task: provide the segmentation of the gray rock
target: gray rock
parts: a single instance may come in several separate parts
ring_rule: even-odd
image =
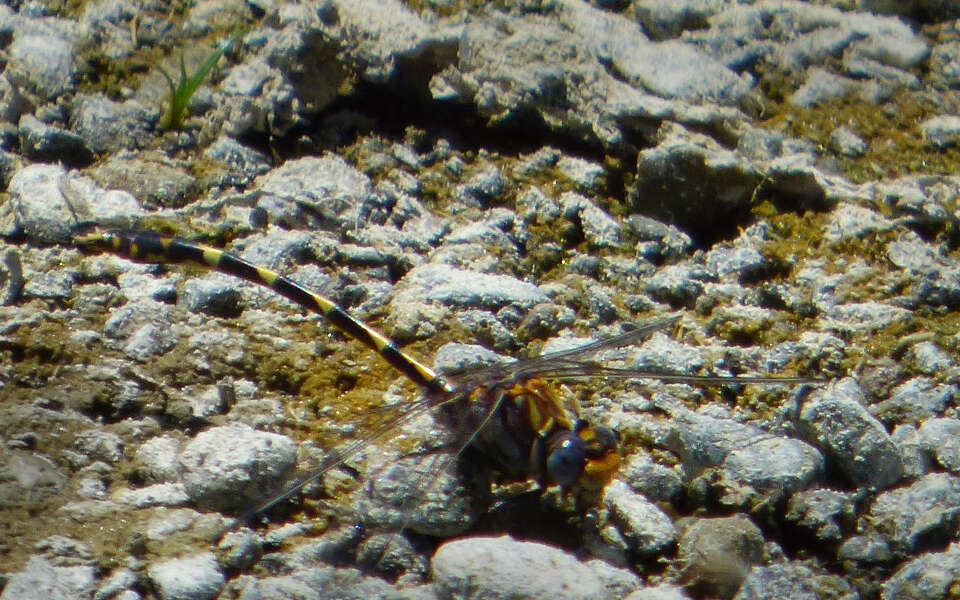
[[[881,89],[891,90],[906,88],[913,90],[920,89],[920,81],[915,75],[898,68],[888,66],[879,61],[873,60],[864,56],[857,52],[848,52],[844,55],[842,66],[844,73],[856,78],[864,79]],[[879,92],[881,97],[888,96],[890,91]]]
[[[10,575],[0,595],[0,600],[71,600],[90,597],[95,590],[95,568],[89,565],[75,566],[55,566],[40,556],[31,556],[24,570]]]
[[[457,313],[457,321],[478,340],[499,351],[505,351],[517,347],[517,340],[513,333],[494,315],[484,310],[462,310]]]
[[[933,473],[920,478],[907,487],[890,490],[878,495],[865,518],[875,523],[896,552],[903,553],[912,553],[949,539],[955,535],[960,514],[960,478],[946,473]]]
[[[207,420],[215,415],[224,414],[227,408],[227,399],[228,393],[218,385],[208,386],[187,386],[178,394],[170,399],[167,409],[167,413],[170,417],[186,422]],[[230,354],[226,358],[230,362]],[[204,345],[198,345],[202,349]]]
[[[692,45],[673,40],[657,43],[649,42],[638,25],[625,17],[597,9],[583,3],[567,0],[558,3],[561,8],[559,15],[560,21],[574,32],[593,52],[597,60],[604,64],[609,63],[631,84],[665,98],[696,102],[707,101],[735,105],[749,92],[753,84],[752,77],[739,75]]]
[[[678,499],[683,490],[683,481],[680,473],[673,469],[653,461],[646,452],[641,451],[632,455],[621,470],[620,477],[632,488],[651,500],[657,502],[671,502]]]
[[[798,444],[797,440],[775,437],[758,428],[741,424],[733,420],[696,413],[660,397],[654,397],[655,404],[670,415],[669,423],[665,429],[663,443],[683,460],[685,470],[688,475],[697,474],[708,468],[724,465],[725,471],[737,466],[736,472],[761,489],[765,486],[788,485],[798,489],[807,485],[817,471],[818,457],[808,446]],[[747,459],[754,455],[748,450],[752,445],[760,449],[781,446],[791,465],[800,470],[791,475],[773,461],[763,464],[757,458]],[[729,468],[725,464],[733,452],[737,453]]]
[[[491,600],[503,598],[526,600],[553,598],[560,600],[608,597],[607,584],[592,567],[578,561],[571,555],[546,545],[529,542],[516,541],[508,537],[493,538],[475,537],[448,542],[440,546],[432,558],[432,574],[439,597],[458,597],[467,595],[478,600]]]
[[[163,354],[170,350],[175,344],[174,335],[170,328],[171,312],[170,306],[151,300],[137,300],[128,303],[113,311],[104,326],[104,333],[108,337],[122,342],[122,350],[128,357],[143,361],[155,356]]]
[[[762,563],[764,551],[764,539],[760,529],[744,516],[738,515],[734,517],[695,519],[684,528],[678,543],[678,560],[682,567],[682,577],[697,594],[728,598],[739,588],[752,567]]]
[[[47,242],[63,242],[70,239],[73,227],[78,220],[120,225],[142,213],[135,199],[128,193],[117,191],[105,191],[95,187],[90,179],[69,173],[62,166],[37,164],[28,166],[18,172],[10,181],[11,207],[17,228],[32,239]]]
[[[847,52],[862,57],[867,57],[883,64],[903,70],[907,70],[917,67],[927,59],[930,53],[930,49],[925,40],[919,36],[905,23],[898,19],[877,19],[870,23],[872,19],[866,15],[857,15],[852,18],[866,25],[863,30],[873,34],[853,42]],[[876,28],[871,31],[871,25]]]
[[[124,458],[124,443],[118,435],[97,429],[91,429],[77,434],[74,440],[74,447],[92,460],[101,460],[111,464],[117,463]]]
[[[145,146],[152,137],[151,133],[153,122],[158,116],[155,111],[151,112],[133,100],[118,103],[100,94],[79,96],[74,102],[74,108],[71,118],[71,128],[74,133],[84,139],[86,143],[93,151],[98,153],[111,152]]]
[[[920,427],[918,433],[921,446],[934,457],[937,463],[944,468],[954,473],[960,472],[960,419],[950,418],[932,418],[924,421]]]
[[[947,600],[955,595],[955,585],[960,576],[960,546],[953,542],[945,551],[928,553],[914,558],[901,566],[882,586],[881,600]]]
[[[853,379],[844,379],[837,383],[813,391],[806,399],[798,414],[797,428],[803,438],[820,448],[844,475],[859,487],[867,487],[873,489],[884,489],[896,483],[903,477],[904,469],[902,454],[881,423],[872,416],[863,405],[865,401],[862,392]]]
[[[251,576],[242,577],[243,581],[238,580],[239,598],[246,600],[322,600],[321,592],[299,577],[287,575],[264,577],[258,578]]]
[[[698,349],[683,344],[658,331],[652,335],[639,349],[631,353],[629,364],[631,368],[653,372],[683,374],[695,374],[703,367],[704,361]]]
[[[625,600],[690,600],[690,596],[687,595],[683,588],[672,584],[665,583],[659,585],[638,589],[625,598]]]
[[[131,570],[126,568],[116,568],[113,572],[103,579],[93,597],[93,600],[140,600],[141,596],[132,589],[139,583],[139,579],[135,573]]]
[[[797,493],[791,496],[787,507],[786,520],[821,542],[836,543],[841,541],[845,533],[853,529],[856,510],[853,497],[849,494],[829,489],[814,489]]]
[[[680,125],[667,122],[658,131],[658,142],[655,147],[643,150],[638,154],[637,163],[636,182],[630,193],[631,205],[640,212],[669,220],[682,228],[686,226],[700,228],[711,221],[742,209],[749,204],[762,177],[751,162],[734,151],[726,148],[710,137],[689,130]],[[686,174],[683,183],[676,176],[678,171]]]
[[[939,263],[938,253],[935,247],[925,242],[916,234],[912,232],[903,232],[896,241],[890,242],[887,246],[887,256],[892,263],[899,268],[922,272],[934,269]]]
[[[22,117],[19,122],[19,129],[21,149],[25,156],[37,161],[54,162],[59,162],[78,167],[84,167],[94,161],[94,155],[90,148],[82,137],[54,126],[43,123],[33,115],[27,114]]]
[[[794,600],[855,600],[859,597],[856,591],[843,579],[837,576],[817,572],[802,564],[792,562],[767,566],[756,566],[749,573],[733,600],[779,600],[787,598]]]
[[[225,569],[238,571],[246,569],[260,557],[262,550],[262,539],[251,530],[243,528],[236,531],[232,531],[223,536],[217,547],[220,556],[220,560]]]
[[[490,310],[499,310],[506,306],[512,305],[522,308],[529,308],[537,304],[548,302],[548,296],[535,286],[529,283],[503,275],[493,275],[463,270],[442,264],[429,264],[414,268],[408,273],[398,286],[396,296],[392,304],[411,301],[420,302],[434,302],[443,305],[467,308],[482,308]]]
[[[634,48],[643,37],[636,24],[618,15],[612,15],[581,2],[568,1],[557,7],[557,19],[529,19],[513,21],[508,29],[489,21],[473,20],[464,27],[459,47],[459,62],[435,75],[429,85],[434,99],[470,101],[484,117],[499,122],[518,114],[539,114],[547,125],[573,137],[598,141],[605,146],[621,146],[626,140],[625,124],[646,118],[656,121],[672,114],[681,122],[693,124],[723,120],[726,109],[674,103],[644,92],[634,85],[614,78],[604,65],[620,60],[653,86],[659,83],[652,78],[653,67],[641,63],[639,56],[645,51]],[[735,98],[742,88],[738,77],[732,87],[724,75],[733,74],[724,67],[697,82],[692,75],[698,66],[687,64],[678,77],[663,79],[664,92],[700,96],[727,94],[726,98]],[[701,56],[694,47],[678,50],[678,58],[688,59]]]
[[[66,477],[51,460],[44,456],[24,451],[0,449],[0,506],[11,508],[21,507],[28,508],[42,506],[65,487]]]
[[[40,274],[27,280],[23,288],[23,295],[28,298],[38,298],[50,300],[65,300],[71,297],[76,276],[72,271],[54,271]]]
[[[946,221],[948,211],[945,201],[954,193],[955,185],[941,182],[931,184],[919,178],[913,177],[904,177],[893,181],[870,184],[867,189],[875,197],[885,198],[884,202],[892,203],[895,216],[920,216],[938,223]],[[905,239],[917,239],[904,232]]]
[[[245,583],[238,597],[245,600],[323,600],[334,598],[345,600],[364,600],[370,598],[396,598],[400,600],[429,600],[437,597],[430,588],[393,586],[379,577],[367,576],[358,570],[347,568],[337,568],[321,565],[295,569],[289,576],[265,577],[261,579],[252,579]]]
[[[560,216],[561,210],[559,203],[554,199],[544,194],[539,188],[531,186],[519,193],[516,202],[516,210],[525,223],[532,223],[541,224],[548,223]]]
[[[872,565],[889,563],[894,557],[889,545],[885,538],[879,535],[861,535],[847,538],[839,548],[837,554],[837,559],[845,561],[851,561],[868,565]]]
[[[960,116],[950,115],[943,115],[929,118],[922,122],[919,126],[926,144],[936,149],[943,150],[956,145],[960,142]]]
[[[230,185],[240,186],[249,184],[255,177],[267,173],[270,169],[270,162],[267,156],[250,147],[244,145],[229,136],[222,135],[204,150],[204,158],[224,164],[228,172],[218,174],[215,178],[216,183],[223,186]]]
[[[643,496],[634,492],[626,485],[619,481],[615,481],[606,487],[604,502],[611,512],[611,517],[623,535],[630,543],[633,550],[642,554],[651,555],[662,553],[674,544],[677,533],[672,521],[667,515],[654,504]]]
[[[237,278],[218,273],[213,273],[197,278],[192,278],[185,282],[180,298],[186,307],[192,312],[228,318],[236,318],[241,312],[241,305],[242,297],[239,289],[240,283]]]
[[[920,280],[915,289],[915,295],[921,303],[936,307],[943,306],[951,309],[960,306],[960,277],[955,270],[939,270],[927,274]]]
[[[825,202],[830,205],[842,202],[867,202],[866,195],[842,177],[821,169],[815,165],[812,154],[806,147],[802,151],[789,152],[764,164],[766,178],[763,190],[787,194],[800,205],[820,206]]]
[[[931,71],[936,76],[948,86],[955,89],[960,86],[960,41],[948,41],[944,43],[935,45],[932,49],[930,58],[928,64]]]
[[[659,40],[679,37],[684,30],[691,30],[700,28],[706,23],[709,17],[717,12],[720,3],[710,0],[697,0],[681,2],[677,2],[670,0],[636,0],[633,9],[637,19],[643,26],[645,31],[654,39]]]
[[[412,543],[406,538],[388,533],[379,533],[367,537],[360,542],[356,550],[358,565],[376,570],[383,573],[392,573],[397,574],[398,578],[413,579],[423,579],[429,571],[429,564],[427,558],[415,550]]]
[[[473,344],[447,343],[440,347],[434,355],[434,368],[440,372],[450,374],[460,373],[494,364],[510,362],[509,360],[482,346]]]
[[[701,295],[704,288],[704,282],[711,279],[710,275],[705,269],[685,263],[676,265],[671,265],[658,270],[647,282],[644,287],[645,291],[656,299],[677,305],[692,306]]]
[[[640,215],[632,215],[625,220],[625,228],[642,242],[653,242],[649,250],[644,251],[642,255],[649,259],[669,259],[678,258],[689,253],[693,246],[692,241],[688,235],[673,225],[666,224],[651,218]]]
[[[333,3],[336,8],[335,19],[342,27],[352,58],[365,67],[364,76],[371,81],[385,83],[393,74],[399,60],[420,56],[430,48],[451,43],[457,38],[458,29],[448,30],[431,27],[414,12],[397,0],[337,0]]]
[[[124,506],[111,501],[89,500],[84,500],[76,502],[70,502],[57,509],[57,514],[61,516],[83,522],[97,521],[109,518],[116,518],[118,513],[123,512]]]
[[[296,464],[296,443],[284,436],[256,431],[248,426],[236,423],[232,425],[212,428],[197,435],[184,449],[180,457],[183,468],[183,482],[192,501],[199,506],[216,510],[225,509],[245,509],[277,492]]]
[[[941,384],[934,385],[928,377],[916,377],[904,382],[891,390],[889,398],[870,407],[871,413],[888,423],[919,422],[932,417],[942,416],[957,394],[956,386]]]
[[[925,341],[912,345],[907,353],[906,358],[911,366],[919,372],[929,375],[936,375],[940,373],[944,373],[954,367],[954,361],[933,341]]]
[[[18,87],[4,74],[0,74],[0,119],[9,123],[17,123],[23,114],[29,111],[31,107],[21,93]]]
[[[831,134],[829,141],[829,145],[832,150],[844,156],[855,158],[861,157],[867,152],[868,148],[866,142],[850,129],[844,125],[835,129]]]
[[[485,221],[466,224],[453,230],[444,240],[444,244],[454,244],[479,243],[491,248],[500,248],[507,252],[512,253],[516,252],[516,244],[497,224]]]
[[[490,201],[501,195],[503,193],[506,183],[499,168],[494,165],[490,165],[471,176],[464,184],[466,190],[478,200],[483,203]]]
[[[631,82],[661,97],[692,102],[716,102],[722,104],[737,105],[755,85],[751,77],[737,74],[718,61],[687,44],[679,41],[666,41],[652,44],[643,43],[616,45],[617,48],[628,48],[627,52],[618,52],[613,57],[614,63]]]
[[[11,196],[10,200],[18,226],[31,238],[44,242],[64,241],[70,238],[75,213],[63,191],[66,173],[63,167],[55,165],[30,165],[17,173],[11,180],[8,190]]]
[[[420,534],[441,537],[449,537],[464,533],[473,525],[476,516],[469,492],[448,464],[445,455],[432,454],[425,457],[417,455],[396,460],[369,475],[370,496],[363,499],[361,511],[367,521],[379,529],[395,531],[403,527]]]
[[[111,156],[90,173],[93,178],[102,188],[126,190],[137,197],[145,208],[180,208],[193,198],[197,184],[196,178],[181,166],[166,158],[150,154],[140,155],[127,155],[122,154]]]
[[[578,222],[589,245],[594,248],[614,248],[619,246],[621,241],[620,224],[587,198],[574,192],[567,192],[561,196],[560,201],[564,216],[571,221]]]
[[[177,483],[161,483],[133,490],[126,490],[116,494],[115,500],[135,508],[144,508],[156,506],[176,507],[188,504],[190,499],[183,484]]]
[[[26,281],[24,277],[23,267],[20,257],[20,253],[12,248],[6,248],[0,256],[0,306],[11,306],[18,302],[22,296]]]
[[[864,332],[881,330],[894,324],[906,322],[912,315],[907,309],[876,302],[842,304],[828,307],[820,319],[822,328],[844,332]]]
[[[564,155],[557,160],[556,165],[556,169],[582,189],[593,191],[598,191],[603,185],[606,176],[606,172],[603,166],[577,157],[572,157]]]
[[[90,477],[82,479],[77,483],[76,489],[78,495],[86,499],[99,500],[107,500],[108,496],[105,483],[99,478]]]
[[[171,559],[150,565],[146,571],[161,600],[214,600],[225,585],[225,578],[213,553],[202,553],[186,557]]]
[[[765,269],[769,267],[769,261],[753,245],[743,244],[737,244],[732,246],[718,245],[711,249],[704,257],[707,268],[721,280],[733,277],[741,281],[748,281],[763,273]]]
[[[295,228],[310,222],[318,215],[332,220],[343,228],[353,228],[362,217],[361,208],[372,192],[370,180],[361,172],[336,155],[328,153],[320,157],[309,157],[288,161],[281,166],[258,178],[256,184],[259,195],[256,205],[266,211],[276,224]]]
[[[853,204],[844,203],[836,207],[830,216],[829,221],[825,228],[824,237],[828,242],[832,243],[861,237],[869,233],[889,230],[893,224],[876,212]]]
[[[146,526],[145,536],[148,541],[164,541],[181,532],[202,530],[205,525],[215,531],[224,525],[225,521],[220,515],[212,514],[204,515],[191,508],[161,510],[152,512],[155,516],[149,520]]]
[[[848,27],[836,26],[815,27],[811,30],[799,32],[795,39],[789,40],[782,40],[776,47],[774,56],[777,63],[791,71],[798,71],[810,65],[824,64],[833,59],[839,58],[850,43],[860,37],[857,32]]]
[[[60,535],[53,535],[37,542],[33,549],[42,554],[54,567],[90,565],[95,563],[93,553],[89,545],[72,538]]]
[[[840,76],[820,67],[812,67],[807,71],[805,82],[787,98],[788,103],[799,108],[809,108],[862,91],[863,84],[854,79]]]
[[[762,493],[772,493],[789,495],[802,490],[823,479],[824,471],[824,459],[816,449],[799,440],[779,437],[771,437],[752,440],[733,450],[728,454],[722,466],[729,480],[748,486]]]
[[[895,427],[891,436],[901,449],[904,459],[905,477],[912,479],[920,477],[934,470],[934,461],[920,437],[916,427],[910,424],[903,424]]]
[[[39,27],[23,27],[19,29],[8,49],[9,60],[5,72],[7,76],[14,84],[39,96],[41,100],[54,100],[73,90],[78,68],[74,36],[63,28],[37,26]]]
[[[220,83],[218,96],[211,96],[206,105],[191,102],[190,113],[200,115],[215,107],[214,117],[224,125],[219,133],[238,139],[271,132],[281,135],[300,122],[300,113],[306,105],[318,111],[328,105],[335,97],[337,83],[342,80],[343,74],[335,62],[315,61],[306,66],[301,60],[295,68],[290,65],[297,55],[328,52],[329,38],[317,38],[288,31],[280,35],[268,36],[264,49],[255,56],[250,56],[243,62],[228,68],[227,76]],[[316,80],[306,85],[294,85],[280,68],[273,67],[265,57],[275,56],[278,64],[289,70],[288,75],[298,79],[316,74]],[[197,55],[197,61],[203,60],[203,55]]]

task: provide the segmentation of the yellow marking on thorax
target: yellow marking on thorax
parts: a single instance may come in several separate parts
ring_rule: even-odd
[[[539,378],[533,378],[517,383],[511,388],[507,392],[518,405],[524,402],[530,428],[540,437],[545,437],[558,428],[572,430],[573,425],[566,410],[557,397],[552,387],[545,381]]]

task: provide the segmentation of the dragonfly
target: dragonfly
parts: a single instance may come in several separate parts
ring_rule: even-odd
[[[563,400],[562,383],[594,378],[647,379],[696,385],[751,384],[794,385],[820,381],[809,377],[688,375],[607,366],[588,360],[603,351],[634,345],[658,331],[676,326],[680,315],[654,318],[628,331],[580,346],[525,359],[474,368],[457,375],[442,375],[402,350],[398,345],[329,298],[308,289],[274,270],[259,266],[226,251],[184,239],[145,231],[107,230],[75,236],[75,242],[82,250],[113,254],[144,263],[193,263],[267,287],[308,311],[322,315],[334,327],[378,353],[384,360],[423,390],[420,399],[404,405],[403,410],[375,425],[369,432],[331,452],[316,467],[237,520],[245,523],[292,497],[332,470],[345,464],[371,444],[388,438],[406,423],[428,413],[441,411],[462,436],[449,460],[453,460],[471,446],[487,457],[507,480],[533,480],[543,488],[558,486],[566,493],[602,491],[617,473],[620,463],[619,438],[613,430],[581,419],[578,408]],[[422,489],[419,480],[412,489]]]

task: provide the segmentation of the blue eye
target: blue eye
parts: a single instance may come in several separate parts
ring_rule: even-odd
[[[576,483],[582,473],[585,462],[586,449],[583,441],[572,432],[551,445],[546,463],[548,480],[562,486],[570,486]]]

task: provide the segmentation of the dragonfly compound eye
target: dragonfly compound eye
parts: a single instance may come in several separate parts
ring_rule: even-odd
[[[547,471],[547,476],[550,482],[565,487],[575,484],[583,472],[586,459],[586,446],[576,433],[567,430],[550,444],[546,463]]]

